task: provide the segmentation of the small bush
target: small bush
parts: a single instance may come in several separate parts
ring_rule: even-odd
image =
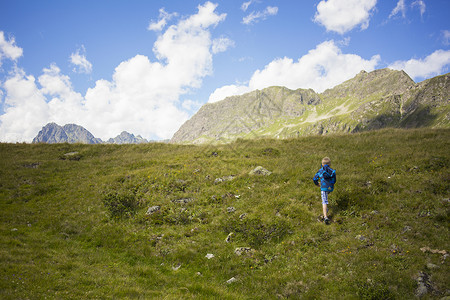
[[[108,210],[112,218],[116,218],[129,217],[135,214],[137,209],[139,206],[139,202],[137,201],[135,193],[132,191],[123,190],[125,191],[111,191],[104,194],[102,201],[103,203]]]
[[[285,220],[278,219],[268,224],[263,223],[260,219],[256,218],[250,218],[242,220],[238,218],[234,218],[232,219],[228,219],[227,223],[223,227],[224,232],[227,233],[233,232],[236,233],[237,237],[247,242],[250,246],[255,247],[261,246],[262,244],[270,242],[274,240],[279,241],[283,239],[287,235],[288,235],[291,229],[289,224]]]

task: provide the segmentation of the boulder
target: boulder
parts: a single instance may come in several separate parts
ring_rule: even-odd
[[[153,207],[149,207],[146,213],[146,215],[151,215],[156,212],[160,210],[162,208],[159,206],[151,206]]]
[[[269,171],[261,166],[259,166],[257,167],[251,171],[250,170],[249,175],[254,175],[267,176],[273,173]]]

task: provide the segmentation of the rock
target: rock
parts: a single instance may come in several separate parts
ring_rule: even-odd
[[[357,235],[356,237],[355,235],[355,239],[357,239],[361,241],[366,241],[367,239],[367,238],[361,235]]]
[[[224,182],[233,180],[236,177],[233,175],[229,175],[231,176],[224,176],[220,178],[216,178],[214,182],[216,184],[218,184]]]
[[[197,271],[196,276],[202,276],[202,273],[200,272],[198,272]]]
[[[146,215],[151,215],[156,212],[160,210],[161,207],[159,206],[151,206],[153,207],[149,207],[146,213]]]
[[[239,218],[240,219],[242,220],[247,217],[247,213],[244,213],[240,215]]]
[[[251,171],[250,170],[249,175],[256,175],[267,176],[273,173],[269,171],[261,166],[259,166],[257,167]]]
[[[207,253],[205,257],[208,259],[210,259],[214,258],[214,254],[208,253],[208,255]]]
[[[35,163],[28,164],[24,164],[23,167],[27,168],[31,168],[36,169],[38,168],[40,164],[39,162],[35,162]]]
[[[254,253],[255,251],[255,250],[249,247],[239,247],[235,249],[235,254],[239,256],[243,255],[244,254],[250,254],[250,255]]]
[[[227,243],[231,242],[231,240],[234,234],[232,231],[226,238],[225,240]]]
[[[181,263],[176,264],[178,265],[172,266],[172,270],[175,271],[179,270],[181,266]]]
[[[33,139],[33,143],[74,143],[95,144],[99,144],[103,142],[100,139],[96,138],[87,130],[83,127],[75,124],[68,124],[61,126],[55,123],[50,123],[45,125],[35,138]]]
[[[426,267],[431,270],[436,269],[440,268],[439,267],[439,266],[432,263],[427,263]]]
[[[431,292],[432,292],[433,289],[431,283],[429,279],[429,275],[424,272],[419,272],[419,274],[417,278],[417,285],[418,285],[415,293],[416,297],[422,297],[427,294]]]
[[[14,232],[19,230],[16,228],[12,228],[11,231]]]
[[[82,156],[81,155],[79,152],[68,152],[70,153],[66,153],[60,157],[61,159],[66,160],[66,159],[71,160],[76,160],[76,161],[80,160]]]
[[[191,202],[195,200],[192,198],[182,198],[180,199],[172,200],[173,203],[184,204],[190,203]]]
[[[237,281],[238,280],[234,277],[231,278],[225,282],[228,284],[230,284]]]
[[[136,136],[125,131],[122,132],[122,133],[114,138],[110,138],[106,143],[111,144],[135,144],[148,143],[148,141],[140,136],[141,135]]]
[[[233,207],[228,207],[227,210],[228,213],[232,213],[236,211],[237,210]]]

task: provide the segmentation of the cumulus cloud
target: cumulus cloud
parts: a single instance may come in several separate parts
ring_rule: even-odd
[[[448,72],[448,67],[450,63],[450,50],[437,50],[423,59],[412,59],[405,61],[397,61],[390,65],[389,68],[400,70],[403,70],[410,76],[414,79],[418,79],[425,78],[438,75],[444,73]]]
[[[178,14],[176,13],[167,13],[164,8],[161,8],[159,11],[159,17],[158,21],[150,21],[149,25],[147,28],[148,30],[155,31],[162,31],[167,24],[168,21],[174,17],[178,16]]]
[[[82,46],[80,50],[79,48],[75,53],[72,53],[70,57],[70,63],[74,65],[73,72],[77,73],[81,73],[90,74],[92,71],[92,64],[87,60],[86,55],[86,51],[84,46]]]
[[[180,96],[195,88],[200,87],[203,78],[212,72],[213,39],[210,31],[226,18],[226,14],[220,14],[216,12],[217,5],[207,2],[197,7],[199,12],[180,20],[159,36],[152,47],[157,60],[152,62],[147,56],[137,55],[119,64],[115,69],[111,80],[97,80],[94,87],[88,89],[84,96],[74,91],[69,77],[63,74],[55,63],[44,69],[38,80],[21,70],[17,70],[0,86],[5,92],[5,113],[0,116],[0,141],[31,141],[45,123],[54,122],[59,124],[74,123],[81,125],[103,140],[115,136],[124,130],[149,138],[168,139],[188,119],[188,113],[180,108],[194,108],[198,103],[186,101],[180,103]]]
[[[314,18],[314,21],[324,26],[329,31],[334,31],[340,34],[343,34],[358,26],[363,30],[368,28],[371,15],[378,0],[322,0],[317,6],[317,11]]]
[[[5,39],[4,31],[0,31],[0,66],[2,65],[2,61],[4,58],[12,60],[16,60],[22,56],[23,54],[23,49],[15,45],[15,41],[14,37],[10,37],[9,41]]]
[[[241,94],[256,89],[262,89],[271,86],[285,86],[291,89],[306,88],[312,88],[317,92],[321,92],[355,76],[360,70],[373,71],[380,61],[380,55],[375,55],[367,60],[355,54],[344,54],[334,41],[326,41],[320,44],[296,61],[286,57],[273,60],[261,70],[255,71],[250,80],[248,85],[230,85],[222,87],[213,92],[209,98],[209,102],[214,102],[222,99],[228,96]]]
[[[273,7],[269,6],[263,11],[254,11],[245,17],[243,19],[242,23],[248,25],[254,24],[260,21],[261,20],[265,20],[269,16],[276,15],[278,12],[278,7]]]
[[[221,37],[217,39],[215,39],[213,40],[212,51],[214,54],[222,52],[225,52],[228,48],[232,47],[236,46],[235,45],[234,41],[229,39],[225,37]]]

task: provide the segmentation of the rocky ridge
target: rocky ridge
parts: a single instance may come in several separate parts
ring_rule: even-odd
[[[68,124],[61,126],[55,123],[47,123],[33,140],[32,143],[47,143],[51,144],[56,143],[72,143],[95,144],[100,144],[105,143],[100,138],[96,138],[86,129],[80,125],[72,124]],[[141,135],[135,136],[125,131],[124,130],[121,134],[114,138],[110,138],[106,143],[113,144],[134,144],[147,143],[148,141],[140,136]]]
[[[369,73],[362,71],[353,78],[333,88],[319,94],[310,89],[291,90],[284,87],[271,87],[238,96],[228,97],[219,102],[206,104],[176,132],[171,140],[172,143],[224,143],[240,138],[256,138],[260,137],[281,138],[289,138],[307,135],[335,133],[350,133],[390,127],[399,128],[434,127],[450,127],[450,101],[449,97],[450,85],[449,74],[438,76],[416,84],[405,72],[386,69],[380,69]]]

